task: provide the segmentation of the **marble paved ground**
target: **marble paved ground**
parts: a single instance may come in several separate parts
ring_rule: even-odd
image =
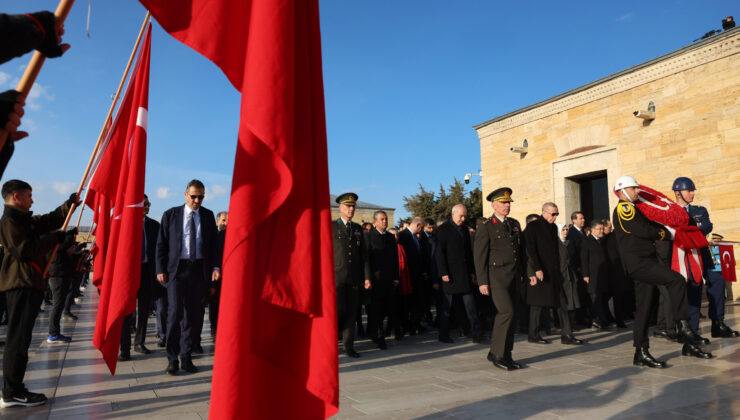
[[[514,356],[527,367],[519,371],[502,372],[485,360],[488,347],[460,337],[454,344],[438,343],[434,331],[399,341],[389,340],[389,350],[379,351],[367,340],[358,341],[357,348],[363,355],[358,360],[340,356],[340,410],[337,419],[634,419],[740,419],[740,339],[715,339],[709,347],[716,357],[712,361],[680,356],[680,345],[661,340],[652,340],[651,353],[668,361],[670,369],[658,370],[632,367],[631,330],[592,331],[584,330],[576,334],[589,342],[582,347],[564,346],[557,339],[548,345],[527,344],[525,336],[517,335]],[[133,361],[119,362],[117,375],[112,378],[92,342],[94,324],[95,299],[89,291],[76,312],[81,316],[77,322],[63,321],[63,333],[74,337],[71,344],[46,344],[47,312],[42,313],[36,325],[25,384],[33,391],[44,392],[50,401],[41,407],[0,409],[0,419],[114,418],[118,419],[207,418],[213,360],[211,339],[206,332],[202,338],[206,354],[193,357],[201,372],[170,377],[162,373],[166,365],[165,351],[156,347],[151,317],[147,345],[153,352],[150,356],[132,353]],[[740,329],[740,306],[728,308],[727,323]],[[702,334],[709,336],[708,321],[704,320]]]

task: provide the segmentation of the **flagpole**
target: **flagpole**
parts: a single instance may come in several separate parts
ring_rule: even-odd
[[[147,11],[143,22],[127,64],[112,103],[100,132],[99,136],[87,165],[87,166],[76,192],[78,200],[86,181],[96,156],[106,134],[106,130],[107,122],[110,120],[120,95],[131,66],[134,59],[144,32],[150,17],[150,12]],[[56,245],[52,252],[44,270],[43,277],[45,278],[58,249],[59,245]],[[75,210],[77,205],[73,204],[70,209],[63,225],[60,231],[65,231]],[[79,226],[85,206],[83,205],[78,219],[77,228]]]
[[[38,51],[34,51],[34,53],[26,68],[24,73],[16,88],[20,93],[27,97],[45,61],[45,56]],[[60,0],[55,13],[58,24],[63,24],[66,19],[75,0]],[[0,151],[4,147],[10,133],[4,129],[0,129]]]

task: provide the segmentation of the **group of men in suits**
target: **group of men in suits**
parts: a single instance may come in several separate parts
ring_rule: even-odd
[[[148,316],[154,300],[156,304],[156,312],[159,341],[158,346],[166,348],[168,363],[165,373],[173,376],[181,369],[187,372],[198,372],[192,361],[192,354],[202,352],[200,341],[206,304],[210,305],[211,333],[215,336],[221,273],[221,263],[227,216],[225,212],[219,213],[218,226],[213,212],[202,206],[205,195],[205,187],[201,181],[194,179],[188,183],[184,195],[186,204],[171,208],[164,212],[160,223],[148,217],[150,203],[146,195],[144,203],[144,220],[142,236],[142,266],[140,284],[137,296],[136,331],[134,342],[134,351],[148,355],[151,351],[144,345]],[[119,360],[130,360],[131,328],[135,314],[129,314],[123,321]]]

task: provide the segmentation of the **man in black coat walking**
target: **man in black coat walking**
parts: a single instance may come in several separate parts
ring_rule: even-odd
[[[472,327],[473,341],[479,343],[482,339],[482,333],[472,288],[476,281],[470,236],[465,222],[467,215],[467,208],[461,204],[457,204],[452,208],[451,219],[443,223],[437,230],[437,243],[435,255],[436,265],[441,281],[443,291],[442,310],[439,316],[439,341],[449,343],[454,342],[449,336],[449,317],[451,308],[459,305],[454,305],[456,299],[461,299],[468,319]],[[462,321],[462,311],[456,311],[460,315],[458,319]]]
[[[549,343],[539,335],[539,322],[542,309],[546,307],[556,307],[560,319],[561,331],[561,344],[582,344],[583,342],[573,336],[568,313],[568,301],[563,286],[562,274],[560,268],[558,228],[554,223],[559,214],[557,206],[549,201],[542,206],[542,216],[528,225],[524,233],[526,239],[527,253],[527,272],[529,279],[529,287],[527,291],[527,302],[530,306],[529,342],[544,344]]]
[[[421,325],[421,320],[424,308],[425,296],[429,281],[428,264],[426,264],[423,245],[416,235],[421,233],[424,221],[421,217],[414,217],[408,227],[399,233],[399,242],[403,247],[406,254],[409,272],[412,288],[410,326],[409,334],[414,335],[424,331]]]
[[[383,350],[388,349],[384,337],[383,321],[390,313],[390,302],[393,289],[399,282],[398,248],[394,236],[387,231],[388,223],[387,215],[384,211],[380,210],[374,213],[374,228],[364,236],[367,247],[367,257],[370,267],[372,288],[370,292],[370,300],[367,329],[368,336]]]
[[[591,305],[595,318],[592,323],[593,328],[604,329],[609,324],[605,304],[605,300],[608,290],[609,265],[603,240],[604,224],[600,221],[596,220],[591,223],[591,234],[582,242],[581,249],[581,270],[584,281],[587,285],[591,300]]]

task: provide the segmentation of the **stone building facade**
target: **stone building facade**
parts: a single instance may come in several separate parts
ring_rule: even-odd
[[[388,224],[389,228],[394,226],[394,208],[390,208],[358,200],[353,219],[354,222],[361,224],[365,222],[373,223],[373,215],[375,211],[380,210],[385,211],[388,217]],[[330,195],[331,209],[331,214],[332,220],[336,220],[340,217],[339,206],[335,201],[337,196],[332,194]]]
[[[569,223],[570,212],[582,209],[589,218],[610,217],[617,200],[612,191],[615,180],[622,175],[633,175],[640,183],[656,189],[673,198],[671,183],[678,176],[689,176],[698,187],[694,203],[708,208],[716,232],[728,239],[740,241],[740,26],[551,98],[474,126],[480,140],[484,195],[503,185],[513,188],[512,216],[522,221],[527,213],[538,213],[545,201],[554,201],[560,208],[559,222]],[[651,103],[655,107],[654,120],[640,119],[633,115],[634,110],[647,110]],[[527,144],[526,154],[509,151],[513,147],[521,147],[526,138]],[[491,215],[490,205],[484,205],[484,215]],[[740,296],[740,286],[736,286],[734,296]],[[740,248],[736,247],[736,255],[740,261]]]

